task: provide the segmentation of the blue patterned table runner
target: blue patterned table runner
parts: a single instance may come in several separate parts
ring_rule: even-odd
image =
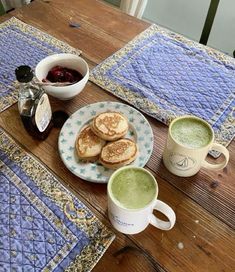
[[[166,124],[177,116],[188,114],[196,115],[208,121],[213,127],[215,132],[216,140],[226,146],[233,139],[235,132],[235,102],[234,98],[235,94],[235,60],[228,56],[213,49],[209,48],[187,39],[177,34],[155,25],[153,25],[142,33],[120,50],[93,69],[90,76],[90,80],[103,88],[133,105],[137,108]]]
[[[15,68],[21,65],[28,65],[34,68],[40,60],[51,54],[60,53],[71,53],[79,55],[81,51],[76,49],[61,41],[41,31],[36,28],[26,24],[14,17],[0,24],[0,68],[0,112],[10,106],[18,100],[18,93],[15,87]]]
[[[0,128],[0,271],[14,271],[19,272],[28,271],[32,272],[41,271],[78,271],[90,271],[104,253],[114,238],[114,236],[91,212],[84,204],[62,186],[58,180],[40,163],[28,154],[22,149]]]

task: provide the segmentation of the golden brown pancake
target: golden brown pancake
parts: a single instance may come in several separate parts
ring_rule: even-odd
[[[95,135],[91,129],[90,124],[82,129],[77,138],[75,143],[77,154],[79,158],[88,161],[93,161],[97,160],[102,148],[105,144],[105,141]]]
[[[121,138],[124,137],[128,130],[128,122],[125,116],[122,114],[118,112],[110,112],[112,111],[108,112],[101,113],[94,118],[92,122],[91,127],[92,131],[99,137],[105,140],[109,141],[113,141]]]
[[[136,159],[136,158],[138,154],[138,148],[135,142],[129,139],[122,139],[115,141],[107,144],[107,145],[103,147],[100,156],[100,160],[101,164],[108,168],[112,169],[116,169],[125,165],[129,164]]]

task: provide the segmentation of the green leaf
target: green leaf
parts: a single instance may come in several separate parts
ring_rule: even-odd
[[[145,145],[145,148],[149,148],[150,147],[149,143],[145,143],[144,147]]]
[[[115,107],[115,109],[119,109],[120,107],[120,105],[118,103]]]
[[[94,166],[91,166],[91,170],[93,171],[96,170],[96,165],[92,165]]]
[[[80,168],[80,173],[83,174],[87,171],[83,168],[81,170]]]
[[[99,179],[102,177],[102,174],[98,174],[96,175],[98,180]]]

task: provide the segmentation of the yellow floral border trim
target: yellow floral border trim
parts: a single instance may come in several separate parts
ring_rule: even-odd
[[[65,42],[62,41],[49,34],[38,29],[37,28],[27,24],[20,20],[15,17],[13,17],[0,24],[0,29],[2,29],[6,27],[13,26],[13,25],[21,31],[26,34],[28,34],[35,37],[43,42],[46,42],[66,52],[75,54],[80,55],[82,51],[78,49],[76,49]]]
[[[45,42],[58,48],[65,52],[73,54],[79,55],[83,52],[81,50],[74,48],[65,42],[61,41],[58,39],[34,27],[23,22],[15,17],[13,17],[0,24],[0,30],[2,30],[7,27],[12,26],[14,26],[24,33],[35,37],[43,42]],[[4,111],[7,108],[18,101],[18,94],[17,90],[12,90],[10,93],[5,96],[1,97],[0,98],[0,112]],[[13,89],[14,85],[13,81],[11,88]],[[51,54],[50,50],[48,50],[48,54]],[[2,84],[2,86],[3,86],[2,82],[1,84],[0,82],[0,89]]]
[[[188,39],[181,35],[153,24],[148,28],[133,39],[122,48],[102,62],[91,71],[89,80],[109,92],[142,110],[149,115],[168,125],[177,116],[172,109],[172,111],[162,109],[148,99],[144,98],[140,95],[135,93],[115,82],[106,76],[106,72],[119,62],[123,57],[134,49],[139,42],[150,37],[157,32],[176,41],[182,42],[188,46],[192,46],[221,61],[225,65],[229,66],[230,65],[235,66],[235,59],[221,52]],[[228,146],[232,139],[231,135],[234,135],[234,131],[235,121],[233,117],[235,109],[234,107],[229,114],[229,116],[221,126],[221,130],[215,132],[216,141],[226,146]],[[218,118],[231,100],[227,99],[222,108],[208,121],[212,125]],[[212,155],[216,157],[220,154],[216,152],[211,152]],[[185,114],[187,113],[177,109],[180,114]]]
[[[26,184],[24,184],[16,174],[5,164],[3,162],[2,166],[0,161],[1,170],[7,175],[18,189],[35,205],[37,206],[38,210],[48,218],[52,223],[54,225],[58,228],[63,235],[63,236],[70,240],[71,244],[67,244],[62,247],[57,253],[54,257],[46,266],[42,271],[47,271],[47,269],[53,270],[64,258],[63,256],[67,256],[68,254],[71,250],[76,244],[78,239],[77,238],[60,220],[45,204],[33,191],[29,190],[29,189]]]
[[[38,161],[31,155],[25,151],[0,127],[0,149],[7,155],[9,159],[15,163],[31,178],[44,194],[50,198],[66,215],[68,219],[78,226],[87,236],[90,241],[90,243],[82,249],[81,253],[76,258],[65,270],[66,272],[79,271],[91,271],[92,269],[102,256],[114,239],[115,235],[94,216],[89,209],[70,192],[62,185],[59,181],[43,164]],[[75,199],[83,208],[77,209],[74,204]],[[79,216],[76,217],[70,215],[75,213],[74,212]],[[51,270],[45,269],[45,272],[49,272]],[[57,222],[57,224],[61,224],[61,222]]]

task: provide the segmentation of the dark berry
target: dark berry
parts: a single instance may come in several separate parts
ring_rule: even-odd
[[[54,66],[48,73],[46,79],[43,79],[44,82],[46,80],[54,83],[57,82],[66,82],[75,83],[81,80],[83,77],[80,72],[79,72],[75,70],[64,67],[58,66]]]

